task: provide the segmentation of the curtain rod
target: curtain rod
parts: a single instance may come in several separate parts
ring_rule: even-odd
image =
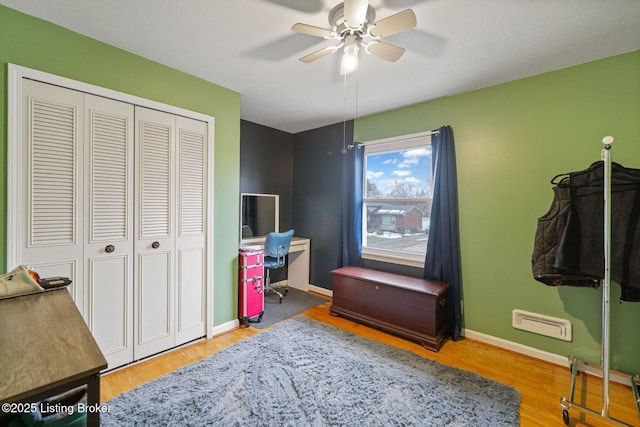
[[[387,138],[376,141],[360,142],[354,142],[354,144],[348,145],[348,149],[353,149],[357,143],[357,148],[361,148],[365,145],[377,146],[381,145],[397,143],[400,138],[396,137]],[[434,130],[432,131],[422,132],[414,134],[408,135],[402,139],[403,141],[420,138],[425,136],[438,135],[440,130]]]

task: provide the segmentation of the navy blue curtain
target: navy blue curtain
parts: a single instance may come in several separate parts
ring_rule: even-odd
[[[348,150],[342,157],[342,181],[343,185],[342,198],[341,227],[341,257],[339,261],[340,266],[360,266],[362,262],[361,258],[362,242],[362,230],[363,170],[364,148],[358,148],[356,142],[353,148]]]
[[[450,283],[450,294],[449,303],[450,311],[449,319],[452,326],[452,339],[457,340],[460,336],[462,319],[460,303],[461,285],[461,271],[459,249],[458,207],[456,164],[453,132],[450,126],[442,126],[431,139],[432,150],[433,186],[433,196],[428,237],[427,250],[423,275],[425,279],[441,281]]]

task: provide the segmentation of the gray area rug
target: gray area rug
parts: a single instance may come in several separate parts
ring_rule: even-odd
[[[519,424],[519,393],[512,388],[469,372],[449,367],[406,351],[369,340],[303,316],[299,316],[280,323],[272,328],[242,341],[208,358],[178,370],[105,402],[110,412],[100,415],[103,426],[425,426],[514,426]]]
[[[280,305],[278,295],[274,294],[265,295],[265,311],[261,322],[257,323],[250,323],[251,326],[261,329],[298,314],[323,303],[329,301],[328,299],[293,288],[289,288],[287,295],[285,295]]]

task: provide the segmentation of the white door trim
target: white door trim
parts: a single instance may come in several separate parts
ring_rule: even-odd
[[[207,316],[206,334],[208,338],[213,337],[213,270],[214,248],[213,240],[214,206],[213,196],[214,180],[214,135],[215,119],[211,116],[128,94],[13,64],[8,64],[7,159],[7,239],[6,256],[7,268],[11,268],[21,263],[20,244],[20,234],[24,219],[20,214],[20,202],[22,158],[21,152],[22,130],[21,123],[22,101],[22,78],[30,79],[133,104],[199,120],[207,123],[208,137],[208,194],[206,256],[207,269],[205,302]]]

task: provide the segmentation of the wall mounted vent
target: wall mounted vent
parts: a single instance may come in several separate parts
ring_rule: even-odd
[[[563,319],[547,316],[541,314],[528,312],[522,310],[514,309],[512,317],[512,323],[513,327],[519,329],[559,339],[567,341],[571,341],[572,337],[572,327],[570,321]]]

